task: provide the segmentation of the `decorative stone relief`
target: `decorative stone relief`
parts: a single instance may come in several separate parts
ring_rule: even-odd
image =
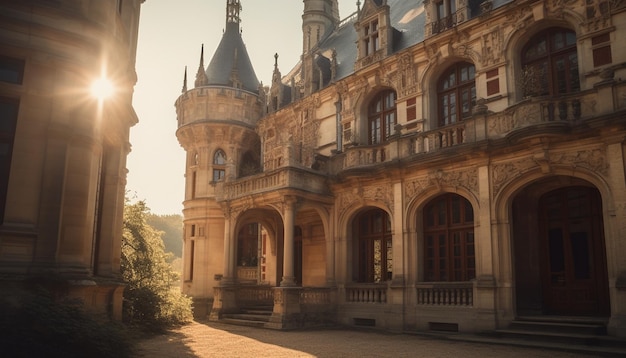
[[[585,25],[587,32],[591,32],[609,28],[611,25],[611,9],[615,6],[621,6],[614,0],[585,0],[585,9],[586,21]]]
[[[587,169],[591,171],[605,176],[608,174],[609,164],[606,157],[606,152],[604,148],[596,148],[598,149],[587,150],[583,150],[576,152],[552,153],[550,155],[550,159],[554,164],[572,166],[573,168],[580,167]]]
[[[419,91],[419,85],[417,81],[417,71],[416,66],[413,61],[412,55],[409,53],[405,53],[399,57],[398,65],[399,67],[399,80],[397,86],[399,93],[400,97],[404,97],[415,94]]]
[[[514,11],[512,11],[506,15],[505,14],[506,23],[514,27],[515,30],[519,30],[524,28],[530,25],[534,22],[532,9],[529,5],[524,7],[521,7]]]
[[[500,28],[496,28],[494,31],[487,33],[482,36],[482,63],[484,67],[497,64],[503,62],[503,50],[502,52],[503,44],[503,40]]]
[[[339,206],[340,212],[345,211],[350,206],[357,202],[364,203],[366,200],[384,203],[388,210],[393,213],[394,204],[393,193],[393,189],[391,185],[373,186],[363,188],[359,185],[358,187],[354,188],[350,191],[343,192],[339,198]]]
[[[274,304],[281,305],[284,303],[284,291],[282,290],[273,290],[274,298]]]
[[[476,195],[478,195],[479,188],[478,181],[478,168],[474,168],[469,170],[447,171],[442,170],[432,171],[429,175],[410,181],[405,184],[405,192],[407,197],[411,199],[417,196],[422,192],[431,187],[441,187],[445,186],[458,188],[461,187],[466,189]]]
[[[580,167],[605,176],[608,174],[609,164],[606,157],[606,153],[604,148],[597,148],[572,152],[551,152],[547,154],[545,158],[528,157],[514,161],[492,165],[492,185],[494,197],[498,194],[506,183],[510,182],[512,179],[541,166],[553,166],[570,167],[573,169]],[[543,163],[546,159],[549,163]]]
[[[537,162],[531,158],[525,158],[510,162],[492,165],[492,188],[494,196],[498,194],[504,185],[504,184],[508,182],[513,178],[518,176],[530,170],[530,169],[538,167]]]

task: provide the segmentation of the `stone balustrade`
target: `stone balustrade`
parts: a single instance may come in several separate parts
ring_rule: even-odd
[[[387,285],[360,285],[354,286],[346,287],[345,291],[346,293],[346,302],[351,303],[368,303],[383,304],[387,302]]]
[[[417,285],[417,301],[418,305],[443,306],[473,307],[473,282],[453,282],[449,283],[445,282],[439,282],[437,283],[421,283]]]
[[[572,124],[603,114],[597,113],[599,93],[595,91],[587,91],[559,98],[533,98],[522,101],[501,112],[492,113],[485,109],[482,113],[458,123],[425,131],[419,131],[403,129],[384,143],[375,145],[351,145],[325,159],[324,165],[316,170],[303,167],[286,157],[282,166],[253,176],[216,183],[217,201],[238,199],[251,194],[267,192],[283,189],[297,189],[321,194],[328,193],[327,176],[337,175],[350,170],[366,170],[387,163],[403,160],[420,160],[421,157],[464,145],[503,138],[525,128],[550,123]]]

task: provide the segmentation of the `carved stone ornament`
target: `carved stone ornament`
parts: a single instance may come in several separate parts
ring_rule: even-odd
[[[339,197],[339,204],[340,212],[344,212],[349,207],[358,202],[363,204],[367,201],[371,201],[383,203],[389,211],[393,213],[394,204],[393,193],[393,189],[391,185],[373,186],[363,188],[360,185],[350,191],[343,192]]]
[[[418,178],[405,184],[405,191],[407,198],[411,199],[419,195],[426,190],[433,187],[447,187],[464,188],[477,196],[479,191],[478,180],[478,168],[473,168],[468,170],[460,170],[452,171],[438,170],[433,172],[426,176]]]
[[[501,191],[505,184],[527,172],[538,168],[544,165],[550,166],[569,167],[573,169],[580,168],[584,168],[592,172],[605,176],[608,174],[609,164],[606,157],[606,152],[604,148],[599,148],[570,152],[556,152],[547,154],[547,164],[541,163],[534,157],[528,157],[514,161],[493,165],[492,170],[492,186],[494,197]]]

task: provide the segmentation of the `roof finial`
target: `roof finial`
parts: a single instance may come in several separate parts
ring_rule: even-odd
[[[187,92],[187,66],[185,66],[184,77],[182,92],[182,93]]]
[[[240,0],[227,0],[227,16],[226,20],[227,26],[232,23],[237,25],[237,28],[239,25],[241,20],[240,17],[240,12],[242,8],[240,2]]]
[[[357,0],[357,11],[360,12],[361,8],[360,9],[361,3],[361,1],[359,0]]]
[[[196,73],[195,87],[198,87],[206,85],[208,81],[207,79],[205,70],[204,65],[204,46],[202,43],[200,63],[197,74]]]

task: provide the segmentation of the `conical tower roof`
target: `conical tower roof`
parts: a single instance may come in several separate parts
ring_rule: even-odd
[[[208,80],[208,85],[220,85],[240,88],[257,93],[259,86],[259,82],[252,65],[240,32],[239,27],[240,20],[239,13],[241,8],[239,0],[227,0],[227,13],[226,28],[220,43],[217,48],[207,68],[206,73]]]

